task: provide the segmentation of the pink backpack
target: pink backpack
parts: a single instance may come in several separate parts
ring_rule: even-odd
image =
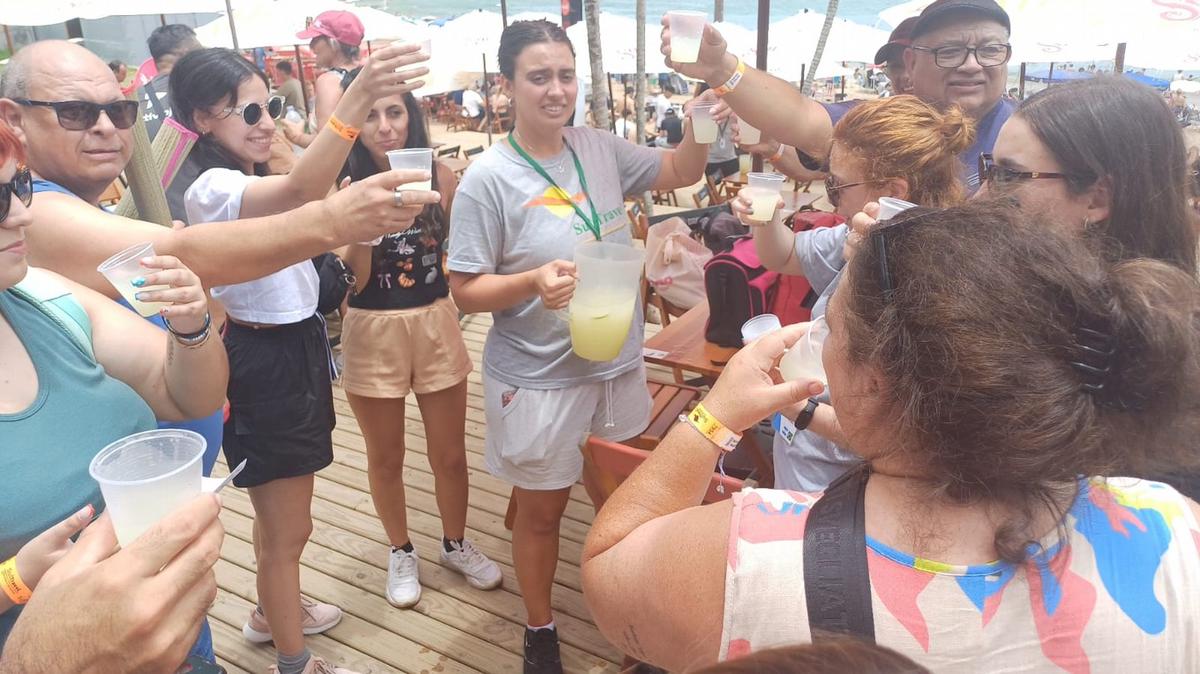
[[[752,238],[745,237],[737,240],[730,251],[716,255],[706,263],[704,272],[706,293],[709,304],[710,314],[705,332],[706,340],[724,347],[742,347],[741,327],[751,317],[770,312],[773,307],[779,274],[765,269],[761,264]]]

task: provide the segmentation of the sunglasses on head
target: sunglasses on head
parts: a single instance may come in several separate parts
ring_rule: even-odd
[[[277,119],[282,115],[284,102],[283,97],[275,96],[270,98],[265,106],[258,103],[248,103],[233,107],[222,108],[222,118],[239,115],[248,126],[255,126],[262,118],[264,109],[271,119]]]
[[[139,112],[139,102],[129,100],[122,100],[104,104],[78,100],[54,101],[44,101],[18,98],[13,100],[18,104],[25,106],[52,108],[56,114],[58,123],[63,129],[79,131],[91,129],[97,122],[101,112],[105,113],[116,128],[124,130],[133,127]]]
[[[27,207],[31,206],[33,192],[32,187],[32,177],[29,167],[22,166],[17,168],[15,175],[9,182],[0,184],[0,222],[6,220],[10,212],[12,200],[14,195]]]

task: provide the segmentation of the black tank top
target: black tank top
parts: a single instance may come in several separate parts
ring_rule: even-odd
[[[417,308],[428,305],[449,295],[449,288],[443,265],[444,242],[441,233],[431,231],[431,222],[426,213],[422,215],[410,229],[384,237],[383,242],[372,249],[371,276],[363,290],[350,298],[349,305],[354,308],[380,310]]]

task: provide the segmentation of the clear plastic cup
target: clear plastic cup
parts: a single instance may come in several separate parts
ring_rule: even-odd
[[[707,16],[704,12],[684,11],[669,11],[668,20],[671,33],[670,48],[671,54],[670,59],[677,63],[693,63],[697,62],[705,25],[707,21]]]
[[[778,330],[782,327],[780,320],[775,314],[762,314],[752,318],[742,325],[741,332],[743,339],[743,344],[748,344],[760,337]]]
[[[784,182],[786,177],[777,173],[749,173],[748,178],[748,187],[752,201],[752,212],[749,219],[760,222],[770,222],[774,216]]]
[[[879,221],[888,220],[893,218],[906,210],[917,207],[917,204],[890,197],[881,197],[878,201],[880,206],[880,210],[876,220]]]
[[[641,290],[640,284],[645,262],[645,250],[621,244],[590,241],[579,244],[575,249],[574,260],[579,281],[567,311],[573,350],[578,357],[594,361],[611,361],[619,355],[628,336]]]
[[[744,121],[745,120],[738,120],[740,143],[743,145],[753,145],[758,144],[761,140],[761,131]]]
[[[691,106],[691,118],[693,134],[695,141],[700,144],[710,144],[717,141],[719,134],[719,129],[711,114],[715,104],[709,103],[696,103]]]
[[[433,150],[429,148],[406,148],[385,152],[392,170],[423,170],[429,172],[432,177]],[[406,183],[397,188],[401,191],[430,191],[432,179],[420,182]]]
[[[827,385],[827,378],[823,367],[822,354],[823,344],[829,332],[824,317],[813,320],[808,331],[782,357],[779,364],[780,373],[785,381],[818,381]]]
[[[202,486],[202,459],[207,443],[201,435],[187,430],[171,429],[146,431],[113,442],[100,451],[90,464],[89,473],[99,484],[120,545],[127,546],[159,520],[200,493]]]
[[[136,287],[131,283],[135,279],[144,276],[151,272],[139,264],[143,258],[156,256],[152,243],[147,242],[129,247],[117,253],[100,264],[97,269],[113,286],[135,311],[144,317],[156,315],[160,309],[170,304],[162,302],[143,302],[136,299],[136,293],[144,291],[161,290],[169,289],[166,285]]]

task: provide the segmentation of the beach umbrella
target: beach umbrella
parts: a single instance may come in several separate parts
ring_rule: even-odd
[[[1060,69],[1056,69],[1042,68],[1043,69],[1027,70],[1025,80],[1054,84],[1086,79],[1093,77],[1091,73]]]
[[[0,3],[0,24],[11,26],[39,26],[59,24],[74,19],[98,19],[110,16],[122,16],[224,12],[225,0],[124,0],[119,3],[90,0],[47,0],[29,3],[13,0]]]
[[[1171,82],[1167,80],[1150,76],[1143,73],[1128,72],[1123,75],[1127,78],[1155,89],[1164,90],[1170,88]]]
[[[1200,93],[1200,81],[1190,80],[1175,80],[1169,84],[1170,91],[1180,91],[1186,93]]]
[[[602,59],[606,72],[610,74],[632,74],[637,72],[636,23],[634,19],[608,12],[599,12],[600,33],[603,37],[602,44]],[[566,31],[576,54],[576,70],[579,77],[585,81],[590,81],[591,77],[586,22],[580,22],[570,26]],[[647,71],[651,73],[667,71],[656,40],[647,39],[644,54]],[[658,33],[649,24],[646,28],[646,36]]]
[[[800,81],[805,65],[811,61],[825,21],[824,13],[805,11],[771,24],[768,52],[769,69],[771,73],[789,81]],[[888,32],[836,17],[826,43],[823,57],[817,73],[808,75],[810,79],[823,79],[838,76],[843,68],[842,64],[851,62],[872,63],[877,49],[888,41]]]
[[[347,10],[358,16],[365,28],[365,41],[398,39],[419,41],[428,36],[430,29],[423,24],[376,9],[354,6],[334,0],[236,0],[233,17],[237,32],[237,48],[244,49],[289,46],[297,43],[296,33],[304,29],[308,19],[328,10]],[[227,16],[222,16],[196,29],[198,40],[207,47],[234,47]]]

